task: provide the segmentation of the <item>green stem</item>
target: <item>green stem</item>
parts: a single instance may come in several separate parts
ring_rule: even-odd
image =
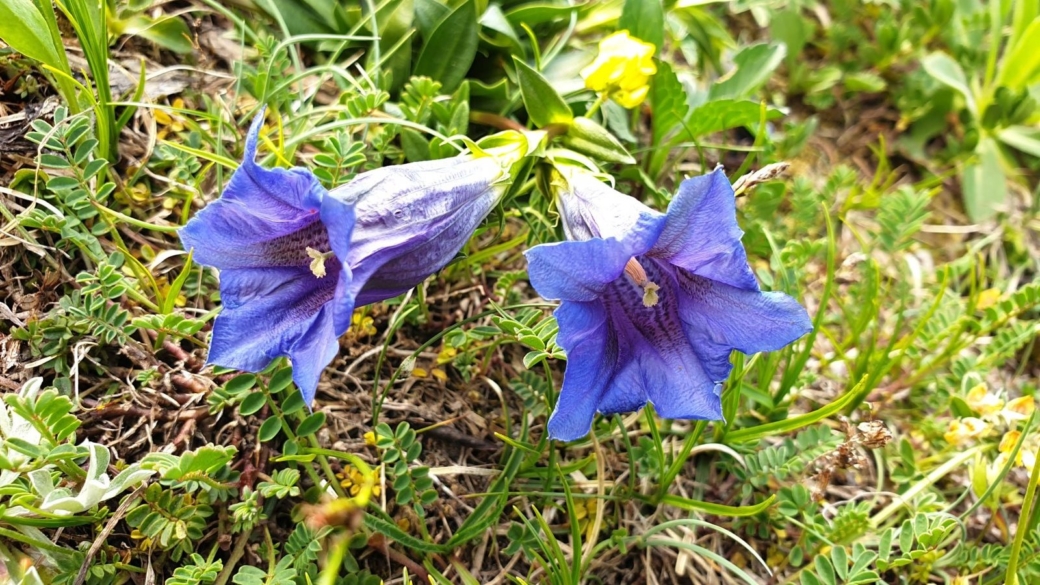
[[[0,536],[34,547],[51,552],[67,555],[71,554],[72,551],[56,545],[49,541],[40,541],[27,536],[19,532],[0,527]]]
[[[888,506],[871,518],[870,522],[872,527],[876,528],[903,507],[920,493],[986,448],[987,446],[980,445],[962,452],[931,472],[924,478],[898,497]]]
[[[1037,487],[1040,482],[1040,464],[1034,464],[1030,477],[1022,507],[1008,564],[1005,580],[1006,585],[1018,585],[1017,569],[1019,558],[1026,535],[1029,531],[1030,518],[1034,512],[1034,507]]]
[[[591,119],[594,114],[601,108],[606,101],[608,95],[604,92],[599,94],[596,99],[592,104],[587,110],[584,117]]]
[[[334,585],[338,579],[339,570],[343,562],[347,552],[350,539],[346,538],[340,538],[339,542],[335,545],[326,559],[326,564],[319,578],[318,585]]]
[[[284,415],[273,399],[270,394],[265,391],[268,406],[281,423],[283,431],[290,440],[296,441],[297,437],[286,420]],[[302,467],[317,487],[321,486],[321,479],[310,464],[306,464]],[[328,480],[339,497],[346,497],[339,482],[335,481],[334,474]],[[324,465],[329,465],[326,460]]]

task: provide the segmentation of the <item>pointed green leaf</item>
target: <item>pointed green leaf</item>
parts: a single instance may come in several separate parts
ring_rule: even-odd
[[[562,97],[543,76],[520,59],[514,55],[514,63],[516,67],[517,79],[526,110],[532,122],[538,127],[543,127],[554,123],[569,124],[573,121],[573,113]]]
[[[661,0],[625,0],[618,24],[619,30],[627,30],[630,35],[655,46],[660,51],[664,38],[664,10]]]
[[[478,45],[478,24],[476,11],[473,0],[468,0],[445,17],[436,27],[426,41],[420,53],[413,71],[413,75],[427,76],[442,83],[443,92],[449,93],[455,90],[465,77],[475,57]]]

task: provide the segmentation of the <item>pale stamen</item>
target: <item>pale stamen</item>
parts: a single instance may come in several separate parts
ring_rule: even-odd
[[[653,307],[658,303],[659,297],[657,292],[660,288],[657,284],[649,280],[645,270],[635,258],[631,258],[627,263],[624,270],[625,274],[631,279],[633,283],[643,289],[643,303],[645,307]]]
[[[331,251],[323,253],[311,247],[306,247],[306,253],[312,260],[309,266],[310,270],[319,279],[326,276],[325,260],[333,254]]]

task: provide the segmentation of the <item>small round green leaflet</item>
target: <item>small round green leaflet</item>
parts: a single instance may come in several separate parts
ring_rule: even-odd
[[[256,392],[248,395],[243,400],[239,407],[239,413],[243,416],[249,416],[254,414],[260,410],[266,403],[266,395],[261,392]]]
[[[325,424],[326,416],[324,412],[319,411],[308,416],[296,429],[297,436],[305,436],[310,435],[316,432]]]

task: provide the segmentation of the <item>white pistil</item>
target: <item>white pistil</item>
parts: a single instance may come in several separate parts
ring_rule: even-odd
[[[319,279],[326,276],[325,260],[333,253],[331,252],[324,253],[307,246],[306,251],[307,254],[312,260],[309,266],[312,273]]]
[[[636,259],[632,258],[627,263],[624,270],[625,274],[631,279],[633,283],[643,289],[643,303],[645,307],[653,307],[658,303],[659,297],[657,292],[660,288],[657,284],[649,280],[644,269]]]

